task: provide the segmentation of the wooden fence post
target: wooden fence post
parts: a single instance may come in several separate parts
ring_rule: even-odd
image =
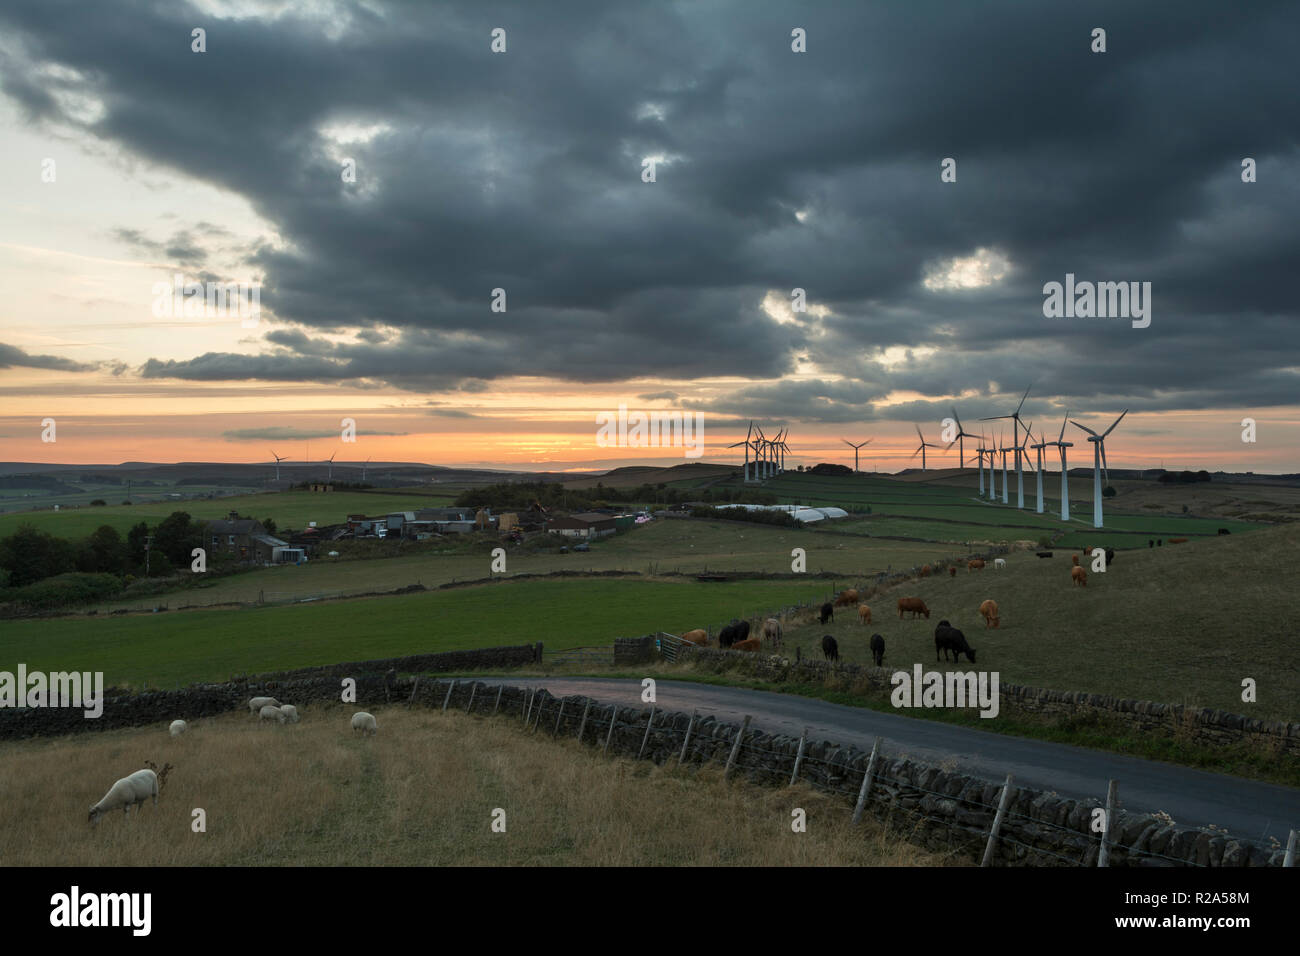
[[[468,713],[472,711],[472,707],[476,692],[477,686],[477,681],[471,685],[471,693],[466,712]]]
[[[564,700],[562,697],[557,713],[557,717],[553,732],[553,737],[558,735],[559,728],[563,713],[564,705]]]
[[[498,710],[504,688],[504,684],[500,684],[498,688],[498,692],[494,706],[492,711],[492,715],[495,716]]]
[[[642,757],[651,729],[655,712],[655,704],[652,703],[646,730],[642,743],[637,756],[638,760]]]
[[[413,689],[406,706],[408,710],[409,710],[415,698],[419,683],[420,677],[421,676],[417,675],[414,684]]]
[[[1283,866],[1289,868],[1295,866],[1297,851],[1298,831],[1295,829],[1291,829],[1289,835],[1286,853],[1284,857]]]
[[[611,721],[603,749],[603,753],[607,753],[608,751],[615,725],[617,713],[617,704],[612,705]]]
[[[981,868],[991,866],[995,847],[1012,790],[1013,776],[1008,773],[1003,789],[1000,801],[990,832],[981,864]]]
[[[526,707],[524,711],[524,718],[525,726],[526,728],[531,715],[531,711],[533,699],[535,692],[535,688],[530,688],[527,698]]]
[[[442,712],[445,713],[457,680],[453,679],[450,685],[442,707]]]
[[[686,755],[690,737],[694,722],[697,714],[697,710],[693,710],[692,714],[689,720],[682,749],[679,758],[679,767],[681,766]]]
[[[803,758],[808,730],[807,726],[803,730],[800,740],[790,783],[791,786],[796,782],[801,763]]]
[[[590,698],[587,698],[582,715],[578,736],[579,743],[581,742],[583,737],[590,707],[592,702]]]
[[[537,731],[544,708],[544,701],[539,700],[536,709],[536,713],[533,722],[533,732]]]
[[[736,737],[724,771],[724,781],[726,780],[735,761],[744,735],[751,720],[751,715],[745,715],[742,725]]]
[[[874,772],[874,768],[877,758],[882,738],[877,736],[874,741],[872,749],[853,815],[852,822],[855,826],[859,822],[865,805]]]
[[[1097,867],[1108,867],[1113,818],[1117,793],[1117,780],[1111,779],[1108,784],[1104,818]]]

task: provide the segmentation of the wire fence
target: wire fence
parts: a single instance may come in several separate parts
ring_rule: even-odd
[[[451,706],[458,684],[463,697],[458,709],[485,716],[514,711],[530,732],[575,737],[584,743],[661,762],[702,767],[726,759],[724,778],[737,771],[757,783],[789,785],[801,780],[821,791],[860,801],[877,818],[888,822],[896,817],[931,826],[951,843],[1014,848],[1010,856],[1078,867],[1101,865],[1103,840],[1110,854],[1124,853],[1130,862],[1146,860],[1180,866],[1209,867],[1210,863],[1151,849],[1142,838],[1161,829],[1172,829],[1164,849],[1181,840],[1190,855],[1193,838],[1227,836],[1209,829],[1179,828],[1153,814],[1132,815],[1116,806],[1107,816],[1101,802],[1077,801],[1034,790],[1011,788],[1016,798],[1003,807],[982,798],[991,786],[999,796],[1011,781],[1001,784],[966,775],[953,775],[947,791],[925,785],[946,772],[939,768],[879,754],[864,766],[864,752],[823,741],[811,745],[805,730],[797,751],[760,744],[774,735],[741,727],[699,715],[640,710],[579,696],[559,698],[536,686],[435,681],[444,711]],[[1119,842],[1118,834],[1129,830],[1133,818],[1142,821],[1135,844]],[[911,776],[897,776],[898,761],[913,769]],[[1276,848],[1258,847],[1268,857],[1280,853]],[[1075,815],[1078,823],[1057,822]],[[1102,833],[1096,830],[1100,810]]]

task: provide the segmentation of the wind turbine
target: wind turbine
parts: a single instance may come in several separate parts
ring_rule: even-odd
[[[329,466],[328,471],[327,481],[332,481],[332,464],[337,453],[337,451],[331,455],[330,459],[327,460]]]
[[[749,481],[749,454],[752,444],[750,440],[753,430],[753,423],[751,419],[746,438],[743,442],[735,443],[726,447],[732,448],[744,446],[745,450],[745,461],[742,474],[744,483]]]
[[[1002,456],[1002,479],[1003,483],[1002,490],[1002,504],[1008,504],[1008,489],[1009,485],[1007,467],[1007,452],[1012,450],[1012,448],[1003,444],[1004,436],[999,435],[999,450]]]
[[[371,459],[372,458],[368,457],[363,464],[363,473],[362,480],[364,484],[366,477],[366,473],[368,464]]]
[[[1068,418],[1068,408],[1062,424],[1061,431],[1057,441],[1044,443],[1049,446],[1055,446],[1059,448],[1061,460],[1061,509],[1060,516],[1062,521],[1069,521],[1068,477],[1067,458],[1066,448],[1072,447],[1074,443],[1064,442],[1063,437]]]
[[[1106,468],[1106,479],[1108,485],[1108,467],[1106,463],[1104,444],[1105,437],[1110,434],[1128,412],[1126,408],[1107,430],[1100,434],[1073,420],[1069,421],[1089,434],[1088,442],[1094,443],[1094,528],[1103,528],[1102,503],[1102,469]]]
[[[918,452],[922,457],[922,468],[923,474],[926,470],[926,456],[925,451],[926,447],[944,448],[945,446],[933,443],[926,442],[919,426],[914,426],[920,439],[920,444],[910,457],[914,458]],[[950,443],[945,447],[951,447]]]
[[[965,432],[954,406],[952,410],[954,419],[958,428],[958,432],[956,437],[959,444],[959,467],[964,468],[964,437],[977,438],[974,434]]]
[[[284,460],[287,460],[287,456],[278,456],[272,449],[272,454],[275,461],[276,474],[275,479],[277,482],[280,480],[279,463]]]
[[[855,450],[855,461],[854,472],[855,474],[859,473],[859,455],[858,455],[860,448],[871,442],[874,438],[870,438],[860,443],[856,444],[844,439],[841,440]]]
[[[1051,444],[1046,442],[1044,434],[1040,434],[1038,443],[1030,446],[1037,451],[1037,488],[1036,513],[1040,514],[1044,513],[1043,481],[1044,481],[1043,449]]]
[[[770,442],[766,437],[760,425],[756,429],[758,435],[755,445],[755,451],[756,477],[760,479],[767,477],[768,456],[770,448]]]
[[[788,427],[779,443],[780,469],[782,473],[785,469],[784,462],[785,454],[790,450],[784,439],[785,434],[788,434]]]
[[[1021,424],[1019,413],[1033,384],[1027,389],[1016,409],[1011,415],[997,416],[981,420],[989,421],[1009,418],[1013,420],[1013,445],[1009,450],[1015,450],[1015,461],[1018,480],[1018,508],[1024,508],[1023,479],[1023,472],[1021,459],[1018,430]],[[1004,483],[1004,503],[1006,503],[1006,489]]]
[[[1025,465],[1034,470],[1032,465],[1029,464],[1029,457],[1027,453],[1027,447],[1028,443],[1032,438],[1032,422],[1026,428],[1026,435],[1022,437],[1021,444],[1017,450],[1017,459],[1022,451],[1024,455],[1023,461]],[[1023,509],[1023,480],[1020,481],[1019,496],[1020,500],[1019,507]]]
[[[981,435],[980,445],[975,448],[979,466],[979,495],[981,498],[984,494],[984,455],[985,449],[983,446],[983,439]]]

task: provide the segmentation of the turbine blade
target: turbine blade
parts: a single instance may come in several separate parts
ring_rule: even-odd
[[[1067,410],[1063,422],[1060,434],[1058,437],[1058,441],[1063,440],[1063,437],[1067,422],[1068,422],[1068,408]]]
[[[1095,436],[1099,437],[1096,432],[1086,426],[1082,425],[1076,421],[1070,419],[1070,422],[1083,430],[1089,434]]]
[[[1125,409],[1124,411],[1107,430],[1103,433],[1102,437],[1109,435],[1120,422],[1127,413],[1128,409]]]

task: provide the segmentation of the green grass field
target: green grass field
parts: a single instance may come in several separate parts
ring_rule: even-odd
[[[237,674],[459,649],[543,642],[549,651],[588,645],[611,645],[613,638],[715,625],[729,617],[819,597],[826,591],[825,583],[656,581],[580,580],[525,581],[376,599],[241,610],[207,610],[100,618],[77,617],[5,622],[0,648],[0,669],[12,670],[20,660],[31,670],[103,671],[107,684],[173,686],[197,681],[224,680]]]
[[[456,494],[440,488],[437,492],[401,491],[396,493],[343,491],[325,494],[302,491],[261,493],[205,500],[201,499],[68,509],[0,514],[0,537],[7,536],[25,523],[56,536],[72,539],[84,538],[102,525],[109,525],[124,533],[142,520],[153,526],[175,511],[184,511],[199,519],[225,518],[231,510],[259,519],[274,518],[278,528],[303,529],[313,520],[321,525],[342,523],[349,513],[384,514],[389,512],[450,505]]]

